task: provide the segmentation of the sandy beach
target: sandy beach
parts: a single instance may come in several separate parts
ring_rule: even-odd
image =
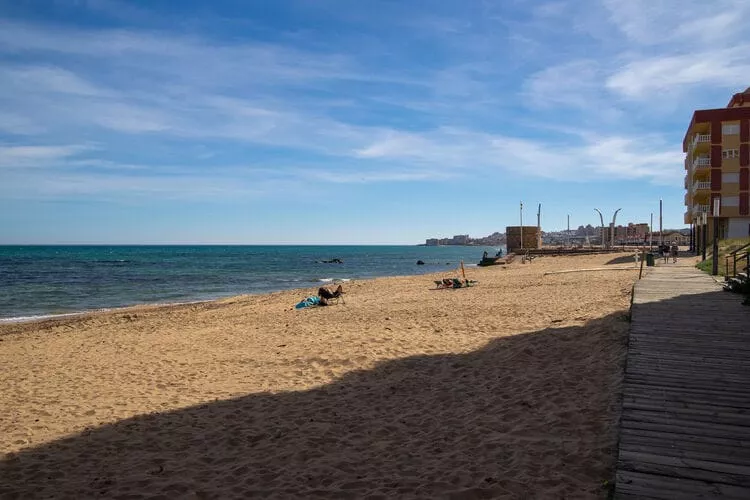
[[[477,287],[437,291],[432,280],[456,275],[454,271],[436,275],[384,278],[344,284],[346,303],[297,311],[293,306],[316,288],[172,307],[142,307],[32,323],[0,324],[0,498],[467,498],[605,498],[616,460],[617,422],[631,288],[639,272],[631,263],[610,263],[623,254],[587,256],[538,258],[529,265],[516,261],[508,267],[467,268],[467,277],[478,281]],[[629,267],[629,269],[544,275],[552,270]]]

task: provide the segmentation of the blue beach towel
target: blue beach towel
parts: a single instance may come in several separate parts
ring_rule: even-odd
[[[296,309],[300,309],[308,307],[315,306],[319,305],[320,301],[320,297],[316,296],[311,296],[306,298],[300,302],[295,306]]]

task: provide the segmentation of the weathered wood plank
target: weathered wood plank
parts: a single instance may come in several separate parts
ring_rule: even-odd
[[[617,493],[615,498],[624,498],[618,494],[630,495],[636,498],[656,498],[666,500],[673,500],[714,499],[719,498],[733,500],[747,500],[750,496],[750,488],[723,484],[711,483],[697,480],[629,471],[618,471],[616,475]]]
[[[719,411],[736,410],[741,414],[745,414],[750,415],[750,401],[744,400],[731,401],[721,400],[707,396],[703,398],[687,397],[671,393],[667,394],[661,393],[659,394],[642,391],[633,395],[631,394],[623,396],[623,408],[626,404],[655,405],[664,405],[675,408],[687,408],[699,410],[716,408]]]
[[[750,455],[743,453],[744,449],[740,447],[730,448],[703,445],[693,446],[680,441],[670,440],[657,441],[650,437],[640,439],[628,438],[621,441],[621,451],[648,453],[669,457],[702,460],[714,462],[742,465],[750,467]]]
[[[646,453],[627,450],[620,450],[620,462],[625,464],[625,469],[644,472],[661,470],[674,477],[684,477],[690,479],[699,479],[727,484],[734,484],[740,486],[750,486],[750,467],[738,464],[661,455],[652,453]]]
[[[718,448],[728,449],[738,447],[744,450],[750,450],[750,440],[737,439],[734,437],[725,438],[714,436],[705,436],[679,432],[679,430],[671,429],[675,432],[663,432],[656,430],[630,428],[622,428],[620,431],[621,438],[628,437],[650,439],[656,442],[663,440],[678,442],[688,445],[706,445]]]
[[[635,411],[656,413],[674,418],[695,421],[702,421],[712,423],[730,423],[734,425],[744,426],[748,427],[748,432],[750,435],[750,414],[744,414],[740,412],[731,412],[724,410],[718,410],[717,408],[705,409],[686,408],[675,405],[665,404],[650,404],[623,402],[623,408],[631,409]]]

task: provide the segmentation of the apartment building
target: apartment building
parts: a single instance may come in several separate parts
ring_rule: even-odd
[[[726,108],[695,110],[683,141],[683,150],[686,154],[685,163],[686,174],[684,184],[686,191],[684,202],[687,207],[683,221],[696,227],[696,244],[700,246],[704,219],[707,224],[705,228],[707,240],[711,242],[715,229],[720,238],[750,237],[750,201],[749,197],[750,169],[750,87],[743,92],[733,95]],[[716,227],[714,228],[713,214],[714,200],[719,200],[720,207]]]

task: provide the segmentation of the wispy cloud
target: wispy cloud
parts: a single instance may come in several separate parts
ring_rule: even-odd
[[[607,87],[629,98],[646,98],[650,92],[679,91],[686,87],[694,87],[698,85],[710,85],[722,87],[728,90],[741,88],[745,84],[750,73],[750,45],[742,45],[730,49],[716,50],[673,56],[646,58],[629,63],[607,79]]]
[[[356,153],[363,157],[393,160],[409,160],[431,165],[433,169],[451,172],[455,175],[475,174],[494,170],[498,173],[533,176],[571,182],[594,180],[643,179],[660,185],[678,181],[683,172],[674,168],[682,160],[681,152],[672,148],[657,137],[638,137],[604,136],[581,132],[582,142],[573,145],[571,139],[555,141],[531,140],[509,136],[478,133],[462,130],[445,129],[422,135],[391,133]]]
[[[24,169],[30,167],[48,167],[56,162],[62,161],[75,156],[83,152],[92,150],[92,146],[84,145],[42,146],[37,145],[17,146],[0,146],[0,168],[9,169]]]

